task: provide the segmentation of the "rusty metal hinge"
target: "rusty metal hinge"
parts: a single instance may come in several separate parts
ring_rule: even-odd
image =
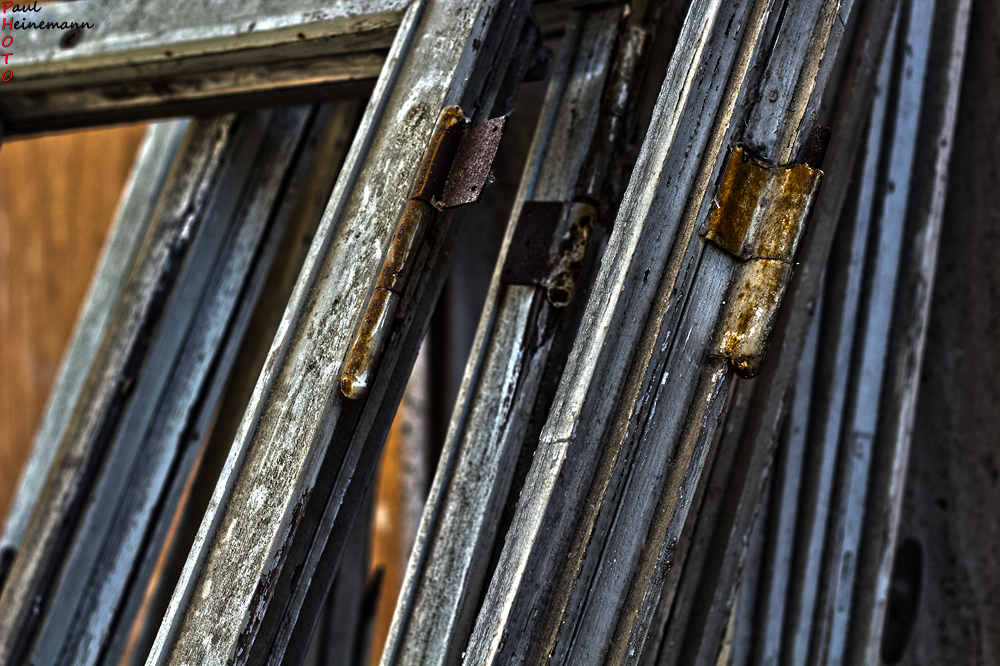
[[[744,146],[737,146],[730,159],[712,210],[705,238],[743,260],[734,272],[710,354],[728,359],[737,374],[744,378],[752,378],[760,372],[778,314],[792,274],[793,261],[804,230],[809,211],[817,193],[822,171],[809,164],[778,166],[755,157]],[[821,143],[823,148],[829,131],[822,127]]]
[[[523,204],[501,272],[501,284],[537,285],[545,288],[549,302],[556,307],[565,307],[572,299],[581,270],[590,235],[598,216],[597,207],[585,202],[566,202],[528,201]]]
[[[600,219],[601,195],[620,135],[625,125],[625,116],[633,96],[633,80],[648,41],[648,33],[640,27],[629,27],[623,33],[603,94],[596,125],[581,168],[572,201],[524,201],[499,279],[502,284],[536,285],[545,288],[548,301],[555,307],[565,307],[570,303],[576,290],[584,259],[595,225]]]
[[[366,394],[370,381],[381,355],[408,280],[413,271],[418,249],[438,212],[479,201],[489,178],[491,167],[504,131],[507,115],[478,123],[471,123],[458,106],[450,106],[442,111],[425,153],[413,188],[400,216],[359,329],[347,355],[341,377],[341,391],[349,399],[359,399]]]

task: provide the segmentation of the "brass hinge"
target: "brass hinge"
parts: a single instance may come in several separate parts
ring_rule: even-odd
[[[418,249],[438,212],[478,201],[486,184],[505,127],[507,115],[479,123],[470,123],[458,105],[443,109],[424,155],[416,180],[398,221],[361,324],[347,355],[341,377],[341,392],[350,399],[359,399],[365,395],[383,350],[401,298],[413,269]]]
[[[739,376],[750,379],[760,372],[778,314],[792,274],[792,266],[811,206],[817,193],[822,171],[809,164],[778,166],[757,158],[742,146],[737,146],[730,159],[711,213],[706,238],[741,259],[733,275],[710,355],[728,359]],[[823,128],[823,147],[829,131]]]

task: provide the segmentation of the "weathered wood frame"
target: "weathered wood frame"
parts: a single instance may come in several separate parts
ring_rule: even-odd
[[[370,396],[361,404],[346,403],[336,389],[340,361],[349,343],[437,109],[458,102],[478,121],[491,113],[528,6],[487,1],[468,7],[445,0],[402,3],[341,0],[332,7],[297,0],[295,19],[271,0],[261,0],[246,14],[224,22],[212,11],[184,17],[175,30],[153,34],[138,2],[94,34],[31,33],[29,54],[0,101],[0,118],[7,134],[266,104],[280,92],[282,103],[373,89],[370,104],[291,301],[149,662],[277,663],[302,647],[327,590],[438,292],[460,227],[460,215],[445,215],[419,259],[422,263]],[[662,144],[644,150],[569,364],[517,517],[469,648],[471,657],[488,663],[509,657],[636,662],[640,658],[676,543],[733,380],[725,361],[704,358],[732,271],[732,259],[695,236],[729,146],[738,137],[775,163],[794,161],[814,121],[852,3],[789,3],[778,27],[768,0],[733,8],[709,0],[695,1],[650,134]],[[782,341],[793,348],[765,402],[783,416],[809,320],[800,316]],[[595,511],[563,522],[552,485],[558,477],[570,480],[572,498],[588,501]],[[735,71],[710,80],[685,78],[710,56]],[[615,523],[620,492],[641,500],[633,520]],[[796,31],[797,38],[777,42],[767,63],[757,61],[776,30]],[[72,17],[79,4],[43,8],[46,21]],[[775,89],[744,118],[738,110],[752,93]],[[795,297],[798,309],[820,282],[808,274]],[[669,475],[665,484],[630,461],[637,457]],[[762,432],[754,441],[765,465],[773,432]],[[721,35],[728,18],[751,35]],[[628,546],[635,532],[653,536],[645,547]],[[685,378],[661,390],[660,375]],[[572,553],[568,563],[550,555],[558,549]],[[661,141],[690,133],[693,142]],[[594,535],[603,552],[587,552]]]
[[[271,407],[285,412],[295,427],[273,431],[306,468],[293,467],[288,458],[268,458],[279,465],[277,472],[254,478],[273,481],[287,508],[306,495],[321,466],[334,474],[326,479],[337,483],[329,520],[320,520],[321,542],[310,551],[313,535],[300,536],[303,557],[312,557],[288,622],[283,622],[284,598],[268,616],[269,639],[278,631],[277,659],[297,628],[298,607],[313,602],[303,597],[322,556],[331,557],[316,596],[325,597],[343,543],[325,550],[330,528],[349,530],[359,497],[345,513],[340,507],[345,490],[367,485],[398,396],[381,401],[381,393],[400,384],[388,378],[401,350],[408,358],[423,335],[459,227],[445,215],[418,261],[427,263],[409,293],[418,300],[409,306],[394,339],[404,336],[407,344],[395,345],[382,361],[379,386],[364,407],[348,406],[348,418],[334,430],[341,399],[336,384],[301,372],[300,364],[330,355],[321,374],[340,370],[336,339],[351,336],[354,322],[396,218],[397,196],[408,188],[427,133],[444,103],[461,103],[472,118],[483,119],[491,113],[527,12],[528,3],[472,5],[416,1],[412,3],[300,3],[290,21],[287,4],[258,2],[244,27],[240,20],[204,25],[214,14],[202,12],[168,34],[147,34],[141,3],[131,3],[103,29],[76,42],[53,43],[51,33],[31,33],[33,49],[0,108],[8,134],[195,111],[204,112],[251,102],[273,104],[279,91],[282,102],[359,89],[342,86],[366,80],[375,91],[278,337],[262,386],[281,374],[311,392],[329,389],[330,411],[290,401],[269,401]],[[270,641],[244,643],[239,650],[223,638],[220,650],[246,660],[245,647],[254,647],[254,662],[268,657]],[[232,487],[246,449],[236,445],[219,492],[240,492]],[[288,355],[287,336],[299,334],[307,328],[311,351]],[[309,423],[318,428],[317,451],[301,446],[300,434]],[[45,20],[59,21],[81,5],[42,8]],[[164,625],[168,637],[201,641],[185,633],[171,633],[181,617],[169,614]],[[334,446],[338,460],[320,464],[332,436],[347,447]],[[320,492],[310,509],[317,519],[326,513],[327,496]],[[322,63],[326,57],[332,75],[324,78],[300,63]],[[246,608],[236,606],[233,638],[243,630]],[[189,80],[215,82],[209,93],[184,87]],[[224,603],[233,599],[223,581],[216,581],[217,596]],[[244,566],[231,569],[232,582],[248,581]],[[300,61],[282,74],[272,61]],[[266,546],[270,539],[260,534],[244,545]],[[337,316],[315,303],[323,292]],[[333,295],[314,286],[329,279]],[[269,526],[290,537],[280,519]],[[407,375],[410,363],[404,361],[394,375]],[[222,79],[212,80],[212,71],[227,71]],[[372,201],[369,189],[374,184],[380,192]],[[233,555],[243,565],[249,560],[241,553]],[[159,86],[170,94],[148,94]],[[250,418],[260,418],[251,401]],[[178,598],[188,598],[181,581]],[[207,525],[217,525],[210,510]],[[334,336],[328,340],[315,324]],[[254,81],[248,89],[244,74]]]
[[[13,54],[6,65],[15,75],[4,84],[0,107],[0,120],[7,135],[179,115],[217,113],[252,106],[275,106],[278,94],[283,105],[369,93],[410,3],[406,0],[291,0],[253,0],[241,3],[146,3],[139,0],[90,0],[41,6],[37,12],[4,13],[5,20],[62,25],[90,22],[93,28],[13,30]]]

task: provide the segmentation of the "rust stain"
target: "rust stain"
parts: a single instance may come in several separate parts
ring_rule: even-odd
[[[366,393],[382,352],[407,278],[412,269],[414,249],[419,246],[435,216],[435,203],[443,193],[449,172],[468,120],[457,105],[443,109],[421,162],[417,177],[397,224],[360,326],[348,352],[341,375],[341,391],[346,398],[360,400]]]
[[[792,265],[822,174],[818,169],[806,164],[778,166],[767,163],[753,155],[742,146],[737,146],[727,167],[710,219],[706,238],[745,261],[738,265],[728,292],[712,354],[729,359],[735,372],[743,378],[751,378],[760,373],[780,307],[792,273]]]
[[[422,160],[420,168],[409,198],[419,200],[435,206],[443,194],[449,173],[463,135],[464,126],[469,122],[459,106],[450,106],[443,109]]]
[[[815,197],[822,171],[806,165],[773,166],[759,159],[739,144],[730,159],[711,213],[706,237],[728,251],[745,259],[760,257],[791,262],[803,230],[810,206]]]
[[[505,130],[507,115],[467,126],[454,156],[441,197],[436,206],[441,210],[478,202],[489,179],[492,165]]]
[[[555,307],[564,307],[570,303],[581,271],[588,242],[598,215],[596,208],[588,203],[569,203],[572,221],[560,242],[558,249],[550,261],[549,271],[541,284],[546,288],[548,301]]]
[[[770,179],[770,171],[767,165],[755,157],[742,146],[737,146],[730,159],[713,206],[706,238],[735,255],[743,256],[745,242],[758,206],[761,194]]]
[[[804,229],[810,208],[818,189],[821,171],[805,165],[796,165],[792,167],[780,167],[773,170],[758,215],[761,219],[757,220],[754,237],[751,241],[750,256],[755,257],[780,260],[788,263],[792,262]]]
[[[400,298],[396,293],[380,288],[375,288],[358,331],[347,356],[341,378],[341,390],[345,397],[354,400],[361,399],[366,394],[383,348]]]
[[[410,200],[405,205],[390,243],[376,286],[402,294],[407,277],[412,270],[412,258],[416,248],[420,246],[427,231],[434,219],[435,209],[429,204],[416,200]]]
[[[361,324],[348,352],[341,375],[341,391],[346,398],[357,400],[365,396],[382,353],[401,297],[414,266],[414,257],[438,211],[456,205],[477,201],[489,175],[489,170],[503,133],[506,117],[477,124],[469,130],[469,121],[457,105],[443,109],[422,160],[409,200],[405,204],[390,242]]]
[[[791,265],[781,261],[768,259],[754,259],[740,265],[735,274],[714,347],[714,355],[729,359],[738,375],[749,380],[760,372],[770,341],[771,335],[792,271]]]

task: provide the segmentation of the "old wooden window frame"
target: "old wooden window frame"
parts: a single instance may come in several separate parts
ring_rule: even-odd
[[[484,86],[491,63],[509,61],[528,3],[371,2],[342,0],[327,8],[316,2],[280,3],[262,0],[234,18],[221,20],[217,8],[181,16],[169,31],[150,29],[156,23],[136,0],[94,34],[31,32],[26,57],[0,101],[0,117],[8,135],[184,113],[206,113],[261,104],[277,93],[285,104],[324,95],[372,90],[372,98],[281,328],[156,644],[150,663],[206,658],[251,663],[274,662],[303,645],[312,623],[298,623],[325,595],[394,406],[397,402],[445,272],[442,266],[461,224],[448,213],[422,258],[425,262],[370,396],[360,406],[345,402],[336,389],[340,360],[357,326],[331,327],[330,316],[357,323],[436,110],[458,102],[478,121],[490,116],[502,76]],[[730,9],[713,0],[694,0],[650,134],[671,139],[641,155],[573,352],[538,449],[519,511],[467,649],[477,661],[600,653],[616,661],[636,663],[664,594],[670,599],[677,581],[664,580],[733,378],[725,359],[695,360],[709,345],[735,263],[697,236],[736,134],[773,165],[798,161],[819,111],[827,78],[836,71],[850,111],[838,115],[830,159],[842,169],[853,162],[874,75],[871,53],[879,51],[886,15],[873,10],[860,22],[867,60],[839,65],[836,57],[853,3],[791,3],[776,27],[768,0]],[[764,392],[739,391],[733,401],[754,402],[773,427],[749,421],[757,452],[777,436],[808,330],[807,302],[815,298],[832,231],[807,236],[803,251],[811,260],[791,285],[792,316],[777,333],[783,360]],[[669,480],[682,494],[675,498],[625,461],[659,448],[654,465],[668,469],[674,451],[685,461]],[[603,499],[633,485],[653,492],[639,492],[645,518],[615,526]],[[686,77],[708,54],[737,71],[710,93]],[[568,481],[573,497],[596,499],[597,512],[560,521],[564,497],[553,499],[556,478]],[[272,517],[253,543],[229,538],[233,525],[249,525],[264,506]],[[774,83],[774,90],[737,131],[730,123],[749,95]],[[835,217],[843,205],[846,176],[829,184],[817,206]],[[650,532],[653,541],[637,551],[615,534],[632,528]],[[79,18],[79,5],[45,6],[46,17]],[[722,613],[705,629],[709,651],[728,616]],[[747,74],[766,47],[771,58],[758,81]],[[608,553],[589,554],[579,548],[597,533]],[[463,400],[481,372],[478,357],[469,364]],[[303,514],[319,526],[309,537],[295,537]],[[728,42],[727,18],[752,34]],[[691,129],[697,160],[675,137]],[[485,317],[475,354],[486,354],[483,339],[495,322]],[[660,375],[688,377],[660,394]],[[720,595],[731,591],[732,566],[721,573]],[[797,35],[767,47],[777,29]],[[378,180],[380,199],[358,193]],[[572,552],[568,564],[550,556],[553,549]],[[465,424],[460,408],[453,422],[453,438]],[[581,578],[606,592],[591,592],[573,582]],[[306,568],[288,571],[289,556]],[[557,635],[568,617],[574,631]],[[693,346],[673,350],[679,336]],[[662,432],[654,424],[662,417],[671,425]],[[601,451],[613,426],[611,450]],[[316,486],[322,466],[329,482]],[[222,618],[209,630],[205,617]],[[667,172],[684,174],[680,186]],[[217,584],[227,595],[207,594]],[[684,314],[689,304],[703,316]],[[416,61],[432,64],[415,73]]]

